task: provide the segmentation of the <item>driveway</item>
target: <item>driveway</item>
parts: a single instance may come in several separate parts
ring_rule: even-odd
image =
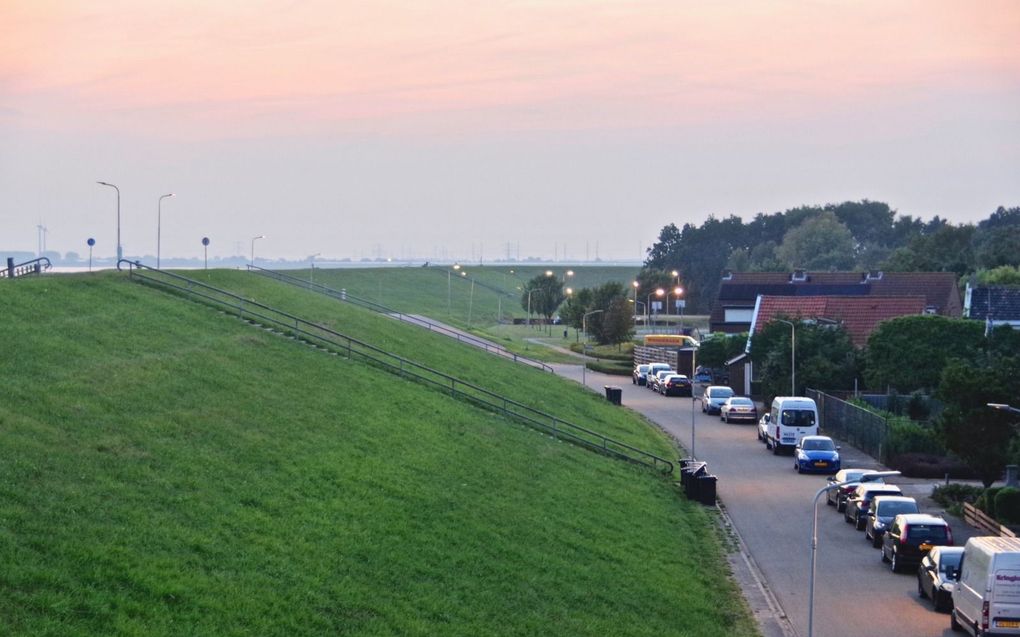
[[[817,491],[825,485],[825,477],[795,474],[791,455],[775,456],[757,441],[754,424],[725,424],[716,416],[703,415],[697,402],[693,415],[697,459],[707,461],[709,472],[718,476],[718,496],[798,635],[807,635],[807,606],[810,562],[811,503]],[[955,635],[949,627],[949,615],[932,611],[929,601],[918,599],[914,574],[893,574],[875,549],[831,507],[825,505],[823,496],[818,507],[819,535],[815,598],[814,635],[830,637],[910,636]],[[690,448],[692,428],[692,398],[665,397],[631,384],[627,378],[587,372],[587,386],[602,394],[605,384],[623,387],[623,405],[646,416]],[[890,479],[925,507],[921,497],[930,494],[932,481]],[[844,467],[879,467],[873,459],[844,445],[841,454]],[[557,373],[581,382],[581,367],[576,365],[554,365]],[[972,532],[961,523],[953,524],[954,538],[961,545]]]

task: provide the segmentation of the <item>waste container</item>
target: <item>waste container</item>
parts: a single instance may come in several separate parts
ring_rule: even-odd
[[[681,477],[685,492],[686,497],[691,500],[697,500],[699,493],[699,485],[698,476],[707,475],[707,463],[703,462],[693,462],[683,469],[681,473]]]
[[[697,484],[697,499],[702,505],[713,506],[716,502],[716,496],[717,476],[704,474],[698,476],[694,479]]]
[[[615,386],[604,386],[607,400],[614,405],[622,405],[622,388]]]

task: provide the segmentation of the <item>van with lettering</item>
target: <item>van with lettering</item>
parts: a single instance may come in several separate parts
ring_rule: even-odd
[[[971,538],[967,541],[959,569],[959,580],[952,593],[954,607],[951,616],[951,625],[954,630],[964,629],[972,635],[1020,635],[1020,538],[987,536]]]
[[[818,413],[816,404],[813,399],[804,397],[776,397],[772,403],[771,409],[762,419],[761,427],[764,431],[764,441],[767,449],[772,449],[774,454],[778,454],[783,448],[794,449],[804,436],[813,436],[818,435]]]

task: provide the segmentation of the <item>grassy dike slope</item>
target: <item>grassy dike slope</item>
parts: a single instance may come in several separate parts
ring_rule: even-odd
[[[122,274],[21,279],[1,284],[0,356],[6,373],[0,412],[0,635],[753,635],[753,624],[728,579],[708,514],[677,497],[671,485],[651,472],[585,452],[409,383],[396,392],[380,390],[378,371],[323,354],[127,280]]]

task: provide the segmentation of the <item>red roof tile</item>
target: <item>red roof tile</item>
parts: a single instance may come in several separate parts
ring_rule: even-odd
[[[752,331],[757,333],[766,324],[778,316],[806,319],[826,318],[836,321],[844,326],[856,347],[863,347],[870,335],[881,322],[901,316],[924,314],[927,300],[922,296],[893,296],[847,297],[825,296],[808,297],[762,296],[757,315]]]

